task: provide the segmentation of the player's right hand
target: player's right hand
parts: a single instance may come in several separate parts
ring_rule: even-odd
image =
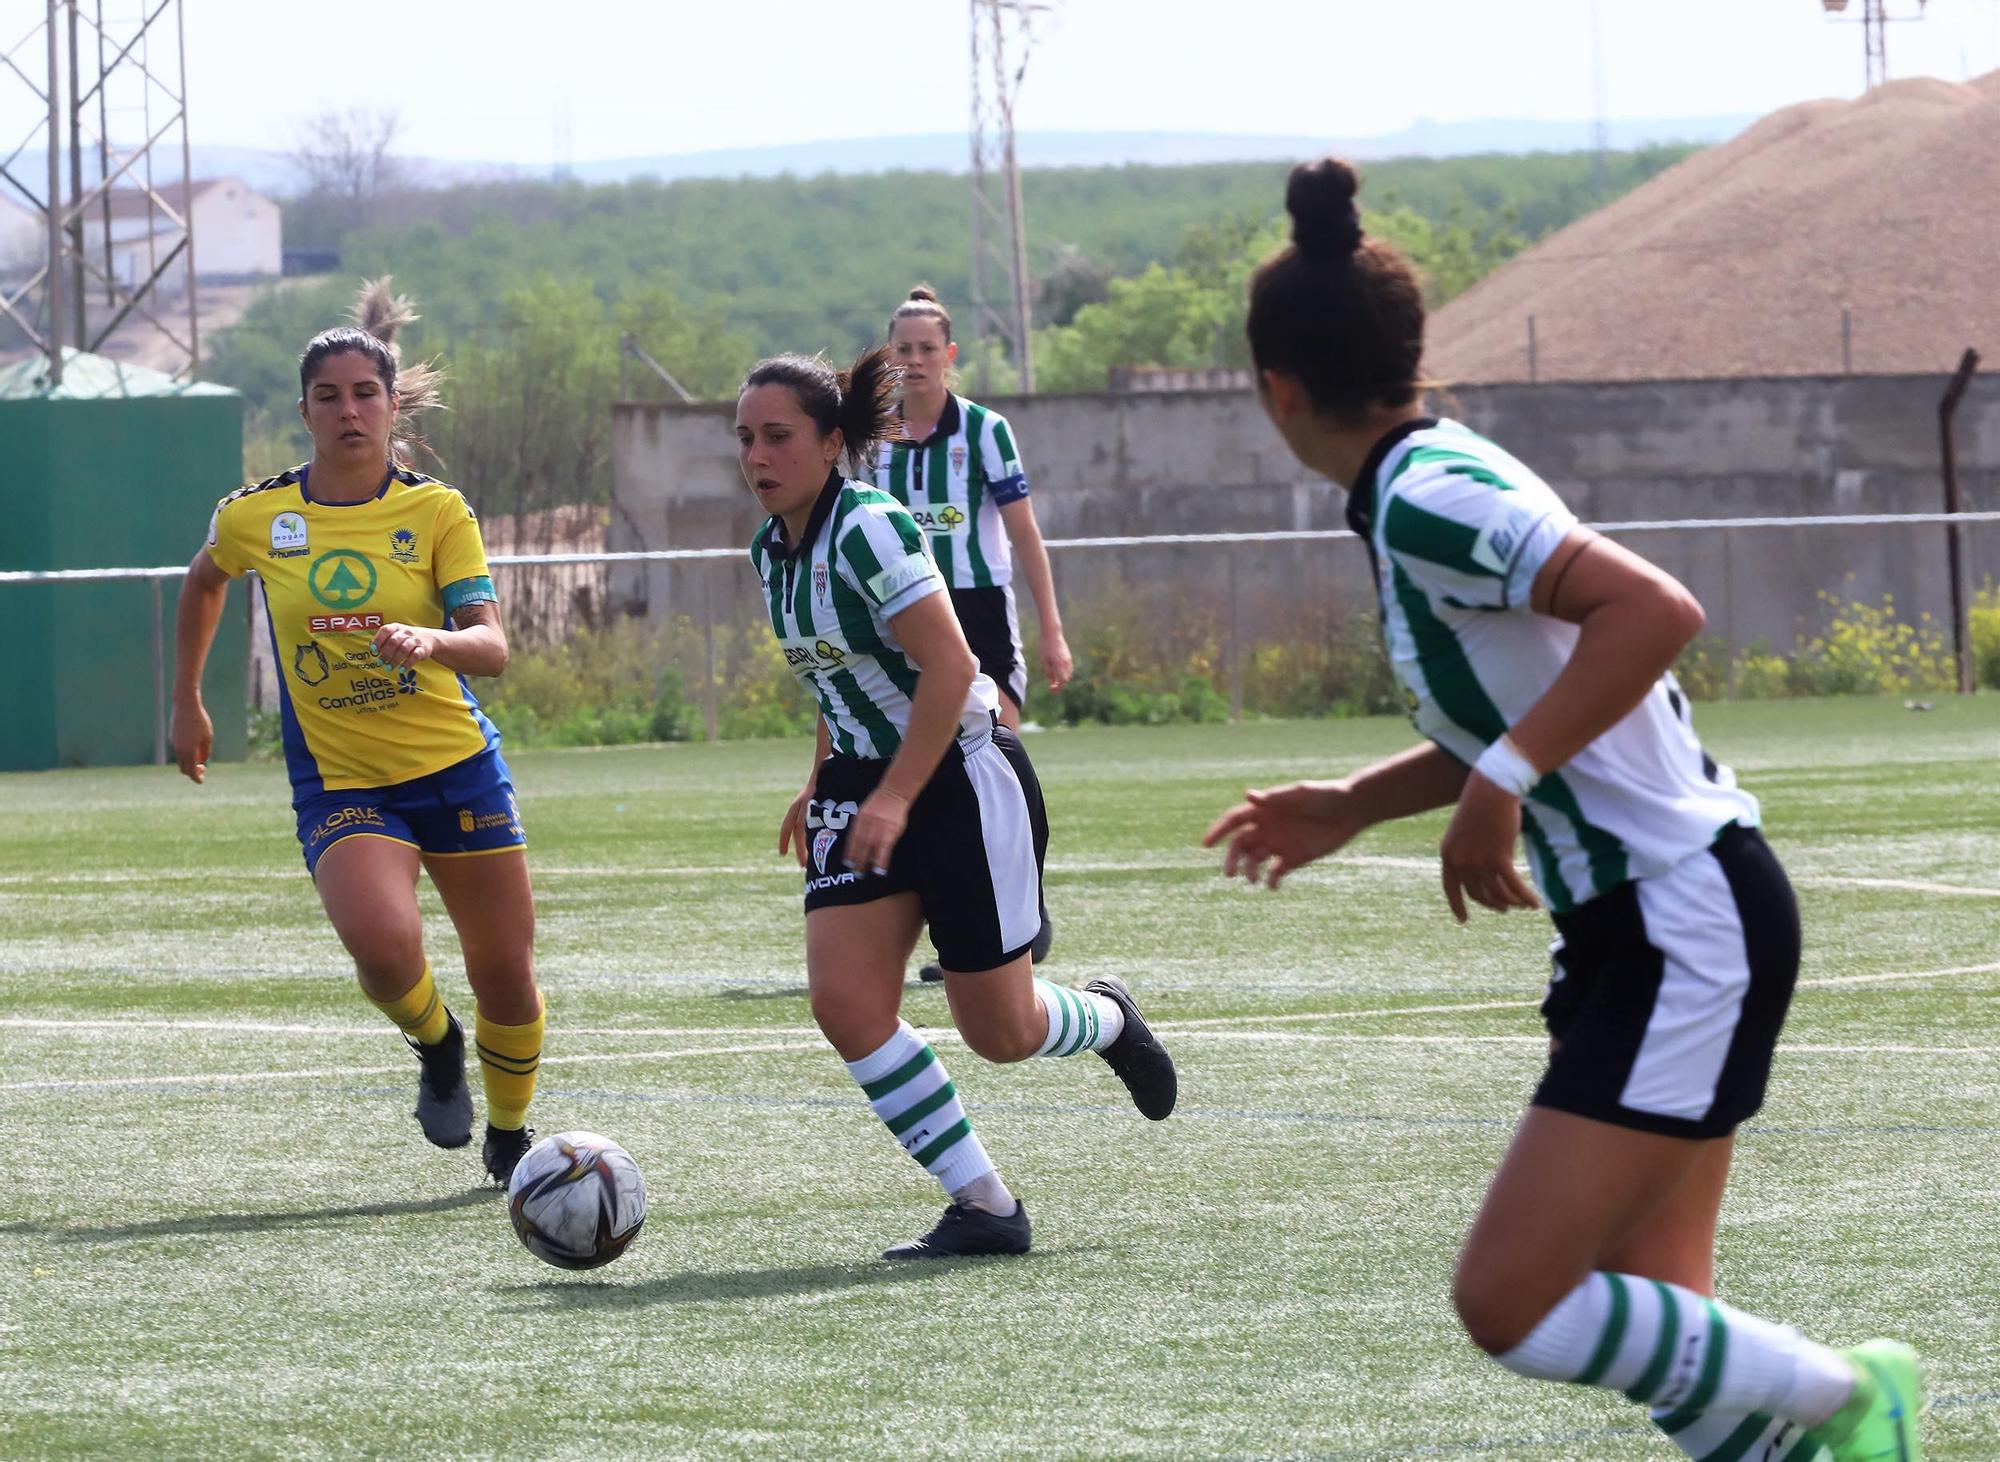
[[[810,782],[791,802],[782,818],[777,846],[781,855],[789,849],[793,851],[801,869],[806,866],[808,841],[805,835],[805,812],[815,789]]]
[[[1367,823],[1354,806],[1347,785],[1341,782],[1307,781],[1276,788],[1246,790],[1246,801],[1228,810],[1209,827],[1201,842],[1207,848],[1227,839],[1223,870],[1225,877],[1239,876],[1275,889],[1289,872],[1338,850],[1366,829]]]
[[[205,765],[211,753],[213,738],[213,722],[198,699],[190,703],[176,703],[172,718],[170,741],[180,772],[199,785],[205,781]]]

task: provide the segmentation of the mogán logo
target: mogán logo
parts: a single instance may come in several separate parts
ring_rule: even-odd
[[[272,521],[270,531],[270,557],[275,559],[303,556],[308,552],[308,534],[306,522],[300,514],[288,511],[278,514]]]

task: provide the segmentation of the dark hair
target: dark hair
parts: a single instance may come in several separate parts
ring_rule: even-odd
[[[953,339],[951,317],[930,284],[917,284],[892,314],[888,327],[891,335],[897,322],[904,319],[919,318],[936,319],[942,327],[946,344]]]
[[[795,355],[785,355],[761,360],[748,374],[738,394],[769,383],[789,387],[823,440],[837,428],[843,432],[845,453],[856,472],[862,469],[874,444],[895,432],[898,416],[896,393],[899,372],[891,363],[887,346],[878,346],[858,356],[847,370],[837,372],[822,360]]]
[[[1333,157],[1295,167],[1287,180],[1286,207],[1293,220],[1293,242],[1259,266],[1251,277],[1246,331],[1254,366],[1296,375],[1316,408],[1346,420],[1364,417],[1373,406],[1405,407],[1417,398],[1425,316],[1420,285],[1408,262],[1387,242],[1364,238],[1355,201],[1360,181],[1352,166]]]
[[[301,395],[305,395],[320,366],[330,357],[347,353],[359,353],[369,358],[386,392],[395,390],[397,361],[391,347],[362,329],[352,325],[324,330],[310,340],[300,358],[299,366]]]

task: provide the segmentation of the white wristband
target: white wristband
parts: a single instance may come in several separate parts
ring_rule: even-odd
[[[1508,736],[1503,734],[1482,753],[1474,765],[1474,770],[1505,791],[1517,797],[1525,797],[1533,786],[1541,780],[1541,775]]]

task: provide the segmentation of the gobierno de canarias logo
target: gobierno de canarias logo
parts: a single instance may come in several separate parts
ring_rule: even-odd
[[[334,549],[314,559],[307,572],[308,586],[314,598],[329,608],[337,610],[353,609],[368,601],[377,587],[378,578],[374,563],[365,555],[351,549]]]

